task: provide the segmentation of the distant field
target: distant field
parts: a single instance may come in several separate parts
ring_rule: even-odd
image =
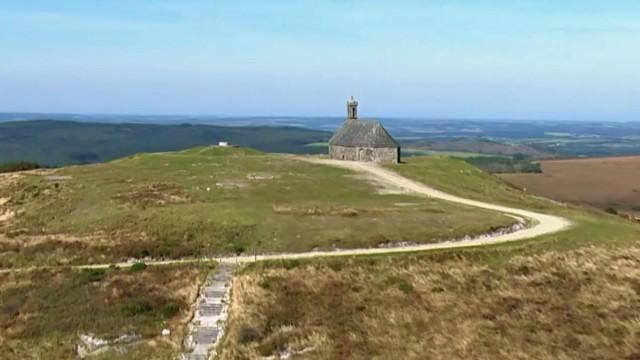
[[[315,148],[321,148],[326,150],[328,148],[329,144],[328,142],[313,142],[315,143],[310,143],[305,145],[305,146]]]
[[[454,151],[443,151],[429,150],[414,148],[403,148],[402,151],[403,156],[423,156],[427,155],[432,156],[442,156],[463,158],[480,157],[490,157],[496,155],[472,152]]]
[[[26,175],[4,174],[4,186],[0,185],[0,197],[9,201],[0,206],[0,214],[12,214],[11,218],[0,222],[0,253],[0,268],[32,264],[104,262],[144,257],[163,258],[193,257],[260,252],[297,252],[321,249],[373,247],[405,242],[428,243],[481,234],[515,222],[504,215],[431,199],[390,192],[383,192],[365,179],[343,169],[309,163],[287,156],[268,154],[249,149],[202,147],[171,153],[141,154],[103,164],[70,167]]]
[[[464,138],[436,139],[407,140],[406,147],[408,154],[414,152],[420,155],[420,151],[426,151],[423,155],[428,155],[430,150],[431,151],[457,157],[483,156],[498,156],[511,157],[515,155],[524,155],[530,158],[549,158],[553,155],[523,144],[514,143],[507,141],[499,142],[481,138],[465,137]]]
[[[612,157],[610,158],[600,158],[569,160],[541,161],[543,174],[505,174],[500,176],[504,179],[522,188],[526,188],[528,192],[561,201],[590,205],[605,209],[610,208],[640,216],[640,157]]]
[[[104,162],[142,152],[173,151],[192,147],[216,144],[220,141],[227,141],[235,145],[252,147],[263,151],[287,153],[300,153],[304,154],[324,152],[323,148],[307,147],[306,144],[325,141],[330,137],[330,133],[297,127],[255,126],[240,127],[184,124],[178,125],[163,125],[132,123],[84,123],[69,121],[39,121],[0,122],[0,165],[4,163],[27,161],[49,166],[56,166]]]

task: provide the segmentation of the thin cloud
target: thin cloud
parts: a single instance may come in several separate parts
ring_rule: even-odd
[[[165,27],[179,22],[180,17],[176,16],[172,20],[126,19],[120,19],[112,17],[70,13],[57,11],[49,11],[43,10],[39,11],[29,10],[6,10],[0,9],[0,19],[6,19],[2,22],[9,23],[30,24],[31,26],[43,28],[67,30],[106,30],[115,31],[138,30],[147,29],[155,27]]]

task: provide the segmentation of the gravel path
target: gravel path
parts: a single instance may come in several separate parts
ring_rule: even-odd
[[[149,265],[162,265],[186,263],[209,262],[213,261],[230,264],[243,263],[266,260],[289,259],[301,259],[319,257],[328,257],[362,255],[386,254],[469,247],[495,244],[528,239],[565,230],[571,227],[571,222],[561,217],[459,197],[434,189],[423,184],[409,179],[373,163],[368,163],[332,160],[309,157],[296,157],[296,159],[326,165],[346,168],[368,176],[377,183],[412,194],[420,195],[466,205],[500,212],[517,219],[528,219],[533,225],[512,232],[484,235],[474,238],[427,244],[383,248],[351,249],[328,251],[315,251],[303,253],[287,253],[251,256],[247,255],[235,257],[231,257],[145,261]],[[75,268],[107,268],[113,264],[79,265]],[[14,271],[24,271],[32,268],[21,269],[1,269],[0,273]],[[116,264],[124,267],[132,265],[132,261]]]

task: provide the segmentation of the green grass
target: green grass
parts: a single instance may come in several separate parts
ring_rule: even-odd
[[[635,223],[598,210],[584,208],[572,205],[559,203],[543,198],[530,195],[492,175],[485,173],[462,160],[421,157],[406,159],[405,163],[388,165],[389,168],[405,176],[425,183],[437,189],[459,196],[563,216],[572,221],[574,225],[570,230],[525,241],[480,248],[464,250],[491,263],[498,263],[514,255],[540,253],[550,250],[568,250],[591,245],[623,246],[636,243],[640,238],[640,226]]]
[[[220,351],[220,359],[250,358],[279,355],[283,349],[305,352],[304,359],[437,358],[457,359],[478,358],[557,358],[572,359],[637,358],[637,342],[639,301],[640,225],[603,212],[566,205],[529,195],[473,167],[462,160],[429,157],[405,159],[405,163],[387,166],[403,175],[456,195],[564,216],[575,224],[570,230],[529,240],[481,247],[400,254],[262,262],[249,265],[234,279],[233,309]],[[242,333],[252,333],[251,337],[242,337]]]
[[[428,150],[416,148],[403,148],[402,151],[403,156],[410,156],[408,157],[417,156],[428,156],[453,157],[460,158],[483,157],[488,157],[501,156],[499,155],[478,153],[474,152],[448,151]]]
[[[315,143],[310,143],[305,145],[305,146],[310,147],[317,148],[321,148],[325,149],[328,148],[329,144],[328,142],[313,142]]]
[[[361,248],[401,242],[426,243],[475,235],[512,223],[512,219],[500,214],[430,199],[398,194],[378,194],[375,187],[347,170],[309,163],[286,156],[271,155],[244,148],[201,147],[173,153],[141,154],[103,164],[63,168],[56,172],[56,176],[69,176],[68,180],[51,181],[40,175],[30,175],[4,190],[12,197],[9,206],[18,213],[14,223],[3,230],[14,239],[0,242],[0,265],[6,267],[33,264],[104,262],[123,260],[133,257],[193,257],[256,252],[300,252],[314,249]]]

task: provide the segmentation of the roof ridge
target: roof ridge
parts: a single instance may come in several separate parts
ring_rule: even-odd
[[[397,141],[389,134],[380,121],[373,119],[348,119],[329,141],[330,145],[350,147],[399,147]]]

